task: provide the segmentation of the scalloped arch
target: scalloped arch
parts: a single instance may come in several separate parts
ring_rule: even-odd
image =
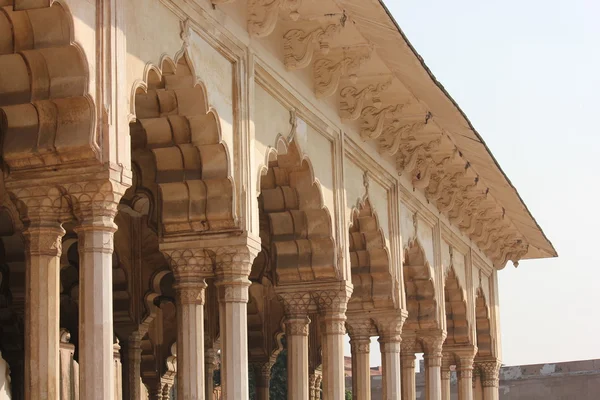
[[[387,308],[395,306],[394,289],[394,277],[390,270],[390,259],[383,231],[380,227],[378,218],[367,195],[363,201],[359,200],[357,204],[352,210],[352,221],[349,230],[349,244],[351,271],[354,289],[348,308]]]
[[[469,323],[467,316],[467,305],[465,293],[461,286],[453,266],[449,267],[445,280],[444,293],[447,328],[447,335],[445,343],[451,345],[464,345],[471,343]]]
[[[335,240],[333,235],[332,220],[329,210],[325,207],[320,184],[316,178],[309,158],[303,154],[295,138],[286,141],[280,134],[275,145],[267,150],[265,164],[260,170],[259,186],[260,188],[259,201],[260,234],[264,251],[268,252],[269,262],[273,269],[273,277],[277,284],[297,283],[305,281],[326,280],[339,280],[341,275],[337,265]]]
[[[231,231],[236,229],[234,183],[230,173],[230,158],[227,147],[222,141],[220,122],[217,112],[209,106],[206,86],[197,81],[192,63],[185,51],[174,59],[162,57],[160,68],[150,64],[146,67],[143,80],[136,82],[132,91],[132,111],[130,117],[132,160],[140,176],[136,178],[137,188],[144,188],[151,193],[153,205],[150,220],[156,225],[161,236],[177,235],[181,234]],[[135,198],[135,188],[124,198],[133,202]]]
[[[437,312],[438,308],[435,289],[434,279],[423,248],[417,239],[413,239],[409,244],[404,253],[403,271],[408,313],[408,317],[403,328],[409,331],[415,331],[431,329],[436,329],[440,326],[437,320]]]
[[[9,1],[0,16],[0,136],[4,136],[2,153],[4,160],[13,171],[67,163],[96,161],[99,157],[100,149],[94,127],[96,117],[94,103],[88,93],[89,69],[84,52],[73,40],[72,16],[64,5],[59,2],[42,1],[38,4],[28,3],[16,10],[13,2]]]

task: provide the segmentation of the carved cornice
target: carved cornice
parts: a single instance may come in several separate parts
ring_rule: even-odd
[[[318,50],[322,55],[327,55],[330,49],[329,42],[335,34],[339,33],[341,29],[341,24],[331,24],[325,27],[319,27],[309,32],[299,29],[293,29],[284,34],[284,65],[289,70],[303,69],[309,66],[312,61],[314,53]]]
[[[373,49],[371,46],[360,46],[350,47],[331,51],[329,57],[320,59],[315,62],[313,71],[316,97],[328,97],[332,95],[337,91],[340,81],[343,76],[348,76],[351,82],[356,82],[358,78],[358,72],[363,64],[370,59]]]

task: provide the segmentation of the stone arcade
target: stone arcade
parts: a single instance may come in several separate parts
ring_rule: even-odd
[[[142,399],[169,399],[174,390],[179,400],[212,399],[212,374],[220,360],[223,399],[241,400],[249,398],[249,371],[254,373],[257,399],[269,399],[270,368],[286,340],[288,355],[288,399],[344,399],[344,340],[347,332],[351,340],[355,399],[370,399],[369,338],[379,336],[385,399],[415,400],[415,353],[424,353],[428,400],[449,399],[449,368],[455,365],[459,375],[460,399],[498,399],[498,373],[501,359],[498,313],[497,271],[510,261],[557,256],[553,248],[463,113],[430,73],[379,0],[0,0],[0,308],[0,351],[9,368],[11,399]]]

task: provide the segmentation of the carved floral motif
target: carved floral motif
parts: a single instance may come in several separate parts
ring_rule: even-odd
[[[293,29],[287,32],[284,36],[284,64],[288,70],[302,69],[308,67],[312,60],[314,53],[318,50],[324,55],[329,54],[329,41],[335,34],[340,33],[341,25],[337,24],[331,24],[324,28],[320,27],[309,32],[298,29]]]
[[[248,3],[248,30],[251,35],[259,37],[265,37],[271,34],[275,28],[279,17],[279,12],[283,11],[287,12],[287,16],[293,21],[297,21],[299,17],[298,9],[301,4],[302,0],[250,0]]]

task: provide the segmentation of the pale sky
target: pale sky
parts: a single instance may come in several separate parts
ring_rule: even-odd
[[[500,272],[500,298],[503,362],[508,365],[516,365],[600,358],[600,188],[600,129],[595,119],[600,111],[600,6],[599,0],[505,0],[500,2],[475,0],[384,0],[408,38],[437,78],[462,108],[481,135],[559,253],[559,258],[521,262],[517,270],[510,264]],[[377,346],[372,346],[372,365],[379,365]]]

